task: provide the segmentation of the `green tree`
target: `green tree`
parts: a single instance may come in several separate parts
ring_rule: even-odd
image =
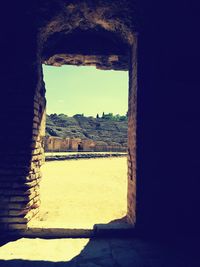
[[[107,113],[109,114],[104,114],[104,119],[111,120],[113,120],[113,113]]]

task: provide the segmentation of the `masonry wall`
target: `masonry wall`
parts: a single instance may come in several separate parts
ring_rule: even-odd
[[[29,24],[29,30],[16,18],[16,22],[15,27],[4,29],[4,39],[1,41],[4,43],[5,51],[12,51],[12,54],[7,53],[7,58],[2,60],[6,62],[0,72],[1,95],[0,116],[1,125],[0,136],[0,145],[1,149],[0,154],[0,230],[26,229],[28,221],[37,213],[39,205],[39,183],[41,176],[39,169],[42,163],[42,151],[40,134],[42,135],[41,129],[39,128],[45,106],[45,102],[41,100],[41,77],[40,72],[37,66],[37,52],[36,34]],[[24,36],[26,36],[26,43],[22,41]],[[10,13],[15,19],[15,14]],[[38,93],[34,93],[38,87]],[[15,49],[12,45],[15,44]]]
[[[128,113],[128,197],[127,202],[128,208],[127,206],[128,211],[127,215],[129,223],[134,224],[135,224],[136,220],[136,112],[137,104],[136,106],[137,96],[137,36],[135,36],[135,42],[131,49],[130,54],[129,80],[129,90]]]
[[[83,140],[79,138],[64,138],[52,136],[51,136],[44,138],[45,148],[45,152],[61,152],[74,151],[78,151],[78,145],[81,144],[83,149],[83,151],[119,151],[126,152],[127,149],[125,145],[123,146],[117,143],[108,144],[104,142],[103,141],[104,145],[101,145],[101,141],[96,142],[90,139],[83,139]]]
[[[199,166],[200,158],[200,129],[199,86],[200,80],[199,69],[200,55],[200,41],[195,39],[199,31],[199,12],[197,8],[175,1],[171,5],[170,1],[146,1],[142,0],[138,2],[141,12],[140,16],[138,52],[138,81],[137,114],[137,217],[135,229],[139,234],[164,235],[169,236],[191,234],[195,235],[199,234],[200,218],[199,214],[200,196],[199,192],[200,184]],[[43,27],[51,17],[57,17],[58,21],[50,21],[47,33],[62,31],[64,26],[70,29],[71,25],[64,14],[58,17],[58,11],[64,7],[67,2],[58,1],[49,2],[45,1],[31,1],[27,5],[13,2],[11,7],[9,1],[6,10],[2,9],[1,48],[0,84],[1,88],[0,120],[1,124],[0,141],[0,229],[25,229],[29,220],[37,212],[39,205],[39,193],[40,167],[42,163],[42,127],[40,128],[45,105],[44,94],[38,49],[37,27]],[[133,48],[130,70],[130,97],[129,102],[132,106],[129,110],[129,170],[129,196],[128,217],[130,222],[134,222],[135,211],[134,207],[135,169],[135,134],[134,130],[135,122],[135,98],[134,93],[135,83],[134,60],[135,56]],[[117,18],[116,13],[111,16],[105,7],[107,21],[98,16],[97,22],[111,30],[118,26],[118,18],[112,26],[112,19]],[[129,15],[126,25],[130,25],[131,29],[135,29],[136,13],[133,9],[130,18],[130,9],[126,8]],[[79,24],[85,27],[81,16],[84,12],[78,12]],[[76,17],[73,17],[72,27],[77,28]],[[121,36],[125,36],[124,28],[120,24]],[[119,1],[112,1],[115,7],[119,8]],[[102,12],[90,16],[91,21],[96,15],[100,16]],[[120,17],[126,19],[123,12]],[[125,2],[121,2],[121,8]]]
[[[2,59],[3,63],[0,68],[0,97],[1,101],[0,108],[0,120],[1,124],[0,131],[0,225],[0,231],[26,229],[29,221],[37,213],[40,204],[39,191],[39,182],[41,178],[40,167],[43,161],[43,143],[45,110],[44,89],[38,51],[37,29],[33,24],[31,20],[32,18],[29,12],[25,11],[25,7],[12,3],[12,8],[5,3],[2,7],[2,17],[4,21],[1,34],[0,48],[2,52]]]
[[[9,104],[13,100],[13,104],[5,113],[6,107],[2,115],[2,121],[5,119],[6,131],[1,148],[0,190],[1,194],[0,201],[0,228],[4,230],[26,229],[28,221],[38,212],[40,203],[39,190],[39,182],[41,178],[40,167],[42,163],[43,159],[42,136],[43,134],[40,127],[42,118],[44,114],[45,102],[42,100],[39,92],[35,95],[34,102],[30,94],[26,95],[26,86],[24,87],[20,87],[21,92],[18,91],[18,88],[13,88],[12,95],[13,99],[9,97]],[[13,120],[7,117],[9,113],[13,118]],[[1,141],[3,134],[1,132]],[[16,138],[11,137],[11,132],[14,137]],[[16,78],[15,82],[17,82],[17,76]]]
[[[46,137],[45,140],[45,151],[48,152],[54,152],[52,151],[59,152],[57,151],[62,152],[60,151],[65,152],[68,150],[69,150],[70,143],[70,139],[68,138],[51,137]]]
[[[3,67],[0,72],[1,96],[0,115],[1,123],[4,127],[0,132],[0,200],[0,230],[16,230],[27,229],[28,223],[31,219],[39,210],[40,200],[39,184],[41,177],[40,168],[44,159],[44,150],[43,152],[44,140],[45,110],[45,91],[42,77],[41,60],[41,56],[42,42],[46,41],[39,38],[40,25],[44,23],[42,15],[39,23],[37,12],[42,13],[43,7],[38,12],[32,0],[32,6],[13,4],[11,11],[9,5],[5,11],[6,19],[9,13],[11,23],[8,22],[2,30],[2,35],[1,46]],[[46,14],[50,13],[48,17],[51,17],[51,12],[47,10]],[[46,31],[51,33],[51,28],[50,26]],[[69,23],[65,23],[67,28]],[[56,27],[52,31],[56,31]]]

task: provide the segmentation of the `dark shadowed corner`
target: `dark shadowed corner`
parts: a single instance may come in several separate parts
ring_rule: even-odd
[[[7,238],[14,230],[16,235],[27,230],[27,224],[37,213],[40,207],[39,185],[41,180],[41,167],[44,157],[43,145],[44,141],[45,109],[45,85],[43,81],[42,63],[58,66],[64,64],[84,65],[93,64],[99,69],[129,70],[128,149],[128,178],[127,216],[129,224],[133,226],[135,237],[127,238],[93,238],[75,255],[69,260],[56,262],[52,260],[31,260],[14,258],[9,255],[8,259],[1,259],[1,266],[142,266],[200,266],[196,240],[199,236],[200,217],[198,213],[200,201],[199,187],[200,135],[199,84],[198,63],[200,58],[199,45],[197,38],[198,10],[193,3],[163,3],[140,1],[77,1],[33,1],[2,4],[2,27],[0,44],[2,53],[0,76],[1,92],[0,119],[1,123],[0,138],[0,228],[4,235],[0,251],[10,246],[17,255],[15,243],[21,240],[25,245],[27,241],[21,237],[12,243]],[[56,250],[55,239],[47,239],[52,251]],[[84,242],[77,239],[71,242]],[[29,242],[37,242],[36,238]],[[72,246],[69,251],[73,251]]]

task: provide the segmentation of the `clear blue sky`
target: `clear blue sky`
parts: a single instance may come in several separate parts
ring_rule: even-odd
[[[100,116],[103,112],[124,115],[128,109],[128,71],[112,71],[98,70],[94,67],[85,67],[69,66],[56,67],[43,65],[44,80],[46,87],[47,109],[47,114],[56,113],[58,114],[63,113],[69,116],[76,114],[83,114],[86,116],[96,116],[97,112]]]

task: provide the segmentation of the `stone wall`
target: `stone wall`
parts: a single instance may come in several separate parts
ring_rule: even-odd
[[[194,3],[187,5],[186,1],[182,4],[177,1],[134,1],[124,0],[116,1],[97,0],[51,1],[47,0],[39,1],[30,0],[27,5],[22,1],[3,1],[1,13],[1,57],[0,76],[1,94],[0,117],[1,126],[0,141],[0,229],[25,229],[29,220],[37,212],[39,204],[39,181],[41,177],[40,168],[42,161],[43,128],[42,117],[45,105],[44,90],[44,85],[42,81],[41,64],[45,62],[56,64],[70,60],[70,56],[63,55],[79,54],[88,56],[82,58],[80,64],[84,64],[85,60],[94,61],[98,68],[104,68],[127,69],[127,53],[134,43],[134,32],[139,31],[137,117],[137,212],[136,231],[141,234],[166,235],[170,238],[174,235],[199,234],[200,219],[199,214],[200,196],[199,192],[200,132],[199,86],[200,80],[199,72],[200,44],[196,38],[199,32],[198,11]],[[133,47],[130,68],[129,118],[129,173],[128,214],[129,221],[133,223],[135,219],[135,153],[135,109],[134,105],[136,88],[135,48]],[[75,50],[66,50],[65,36],[74,33],[70,47]],[[97,50],[88,48],[96,35],[107,41],[93,43],[93,48],[100,44]],[[88,35],[82,48],[80,40],[86,32]],[[93,51],[104,59],[99,65],[100,57],[94,58]],[[73,64],[80,63],[74,59]],[[137,5],[141,11],[139,15]],[[112,55],[112,62],[108,61]]]
[[[94,151],[95,146],[95,142],[92,140],[87,139],[83,141],[82,140],[83,151]]]
[[[47,152],[51,152],[55,151],[64,152],[68,150],[69,150],[70,146],[70,140],[71,139],[67,138],[51,137],[53,136],[49,137],[46,137],[45,140],[45,151]]]
[[[45,106],[45,102],[42,94],[44,89],[41,85],[40,80],[40,74],[36,68],[30,64],[31,60],[27,57],[30,61],[24,71],[25,78],[18,74],[6,78],[8,90],[3,93],[5,103],[9,104],[9,109],[6,113],[6,106],[1,104],[1,122],[5,121],[6,132],[0,134],[1,146],[0,181],[0,230],[15,230],[26,229],[28,223],[31,219],[38,211],[40,202],[39,191],[39,182],[41,178],[40,167],[43,161],[43,152],[42,143],[44,131]],[[38,83],[33,83],[29,87],[29,91],[27,91],[27,86],[33,79],[33,77],[38,78]],[[35,95],[34,91],[35,85],[38,89]],[[24,70],[22,66],[21,71]],[[9,101],[7,102],[9,96]]]
[[[83,146],[82,141],[80,138],[73,138],[75,139],[70,139],[70,144],[69,149],[72,151],[78,151],[78,148],[80,144],[82,150]]]
[[[10,19],[8,23],[2,30],[2,63],[3,68],[0,73],[1,95],[0,115],[1,123],[6,128],[0,132],[0,228],[6,230],[15,230],[26,229],[30,220],[38,211],[40,203],[39,187],[41,176],[40,168],[44,160],[45,105],[45,89],[42,72],[42,63],[51,58],[51,56],[60,54],[61,46],[58,40],[65,42],[64,37],[74,32],[70,49],[80,40],[80,36],[87,34],[86,42],[78,47],[74,54],[84,54],[88,50],[87,58],[93,59],[96,51],[101,56],[94,63],[99,69],[118,69],[127,70],[127,56],[128,48],[134,41],[132,21],[131,1],[111,1],[96,1],[95,7],[90,1],[57,1],[50,2],[45,0],[40,2],[30,1],[28,6],[21,3],[13,3],[12,8],[8,5],[3,13]],[[77,149],[77,145],[83,145],[83,149],[91,148],[93,144],[88,141],[84,146],[81,139],[82,144],[75,142],[71,146]],[[97,37],[104,41],[99,47],[98,42],[92,44],[94,49],[87,49]],[[70,51],[62,51],[66,54],[70,54]],[[80,64],[84,64],[84,58]]]
[[[129,97],[128,124],[128,193],[127,206],[128,212],[127,214],[128,220],[131,224],[135,224],[136,218],[136,112],[137,104],[136,106],[137,98],[137,42],[135,42],[130,52],[130,58],[129,81]]]
[[[32,146],[31,144],[32,150],[32,154],[30,170],[29,174],[32,184],[33,198],[30,198],[30,202],[27,204],[30,206],[28,216],[29,214],[29,220],[39,211],[40,201],[39,183],[42,177],[41,171],[40,168],[44,162],[44,148],[45,126],[45,122],[46,116],[45,107],[46,109],[45,91],[44,84],[42,80],[42,75],[40,76],[39,74],[38,88],[37,86],[36,92],[34,98],[34,112],[33,123],[32,142]]]
[[[91,140],[82,140],[79,138],[63,138],[50,136],[45,138],[45,151],[48,152],[57,152],[76,151],[80,150],[87,151],[93,151],[94,149],[95,143]]]
[[[51,136],[45,138],[45,151],[48,152],[57,152],[78,151],[122,151],[126,152],[127,148],[126,146],[123,146],[117,143],[108,144],[108,143],[101,141],[94,141],[89,139],[85,139],[83,140],[80,138],[63,138]]]

